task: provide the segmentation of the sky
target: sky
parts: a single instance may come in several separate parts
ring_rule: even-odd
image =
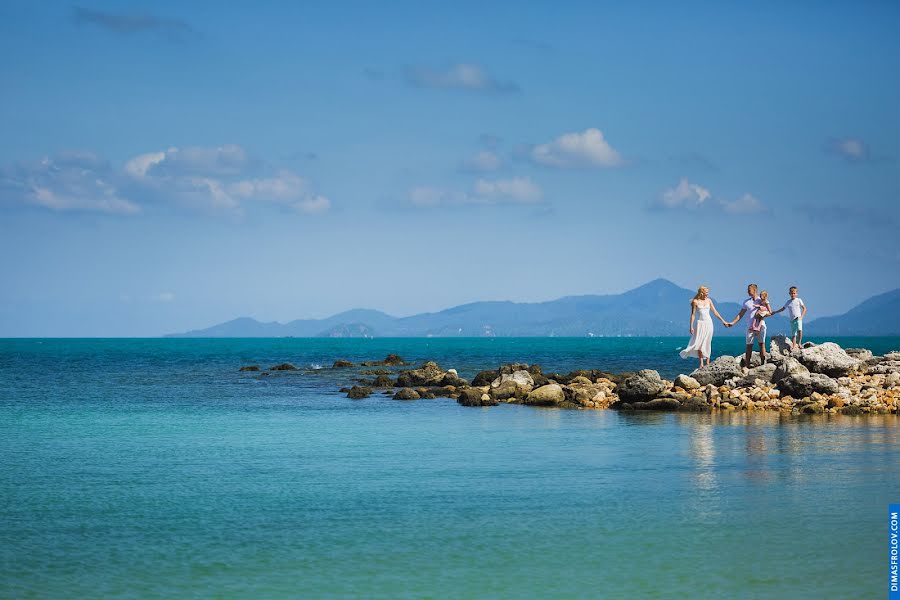
[[[323,317],[352,308],[375,308],[399,317],[481,300],[543,301],[570,295],[620,293],[662,276],[690,290],[705,283],[716,299],[739,301],[751,280],[770,290],[776,302],[797,284],[811,317],[840,314],[873,295],[900,287],[900,35],[900,2],[609,3],[431,2],[40,2],[3,0],[0,14],[0,336],[154,336],[204,327],[245,315],[268,322]]]

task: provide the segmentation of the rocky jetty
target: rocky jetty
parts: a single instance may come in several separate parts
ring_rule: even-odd
[[[470,383],[453,369],[445,369],[432,360],[416,368],[396,370],[406,362],[394,354],[381,361],[367,361],[359,364],[395,367],[395,379],[383,370],[373,379],[358,379],[359,385],[342,389],[350,398],[365,399],[378,387],[396,400],[451,398],[466,407],[488,407],[503,404],[519,404],[558,408],[678,411],[774,410],[792,413],[828,413],[855,414],[900,412],[900,351],[877,356],[867,349],[841,347],[832,341],[820,344],[807,343],[795,349],[784,336],[776,336],[771,340],[767,363],[763,364],[755,353],[748,368],[742,365],[744,357],[720,356],[708,365],[667,381],[656,370],[646,369],[633,373],[614,374],[595,369],[579,369],[566,374],[544,372],[539,365],[516,363],[478,372]],[[293,370],[293,365],[286,363],[270,370]]]

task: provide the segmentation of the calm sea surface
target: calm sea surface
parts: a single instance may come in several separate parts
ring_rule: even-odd
[[[900,501],[900,421],[897,417],[785,416],[770,413],[650,414],[544,409],[510,405],[466,409],[447,399],[401,402],[379,395],[355,402],[336,391],[359,376],[357,371],[327,369],[335,359],[372,360],[394,352],[416,363],[431,358],[465,376],[510,361],[539,362],[546,372],[588,367],[619,371],[651,367],[670,377],[694,367],[676,356],[687,338],[549,339],[492,339],[0,340],[0,597],[443,597],[635,597],[882,598],[887,590],[887,504]],[[900,348],[900,338],[844,338],[835,341],[881,353]],[[266,377],[237,371],[244,364],[271,366],[288,360],[301,370]],[[715,354],[742,352],[740,338],[721,338],[714,341]]]

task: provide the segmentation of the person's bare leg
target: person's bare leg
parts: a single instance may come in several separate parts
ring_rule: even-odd
[[[802,329],[799,329],[797,335],[797,344],[798,346],[802,346],[802,338],[803,334]]]
[[[764,343],[760,342],[759,344],[759,348],[761,364],[765,364],[766,362],[766,355],[765,350]]]
[[[752,343],[746,345],[745,358],[745,366],[750,369],[753,348]]]

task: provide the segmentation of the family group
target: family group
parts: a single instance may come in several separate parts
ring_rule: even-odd
[[[699,287],[696,295],[691,301],[690,330],[691,338],[688,346],[680,352],[682,358],[698,357],[701,367],[709,363],[714,328],[710,313],[714,314],[725,327],[732,327],[748,314],[746,337],[745,365],[749,366],[754,344],[758,344],[761,362],[766,363],[765,342],[767,329],[765,319],[786,310],[790,319],[793,349],[802,343],[802,334],[803,318],[806,313],[806,305],[798,295],[798,287],[792,286],[789,290],[790,299],[779,309],[773,310],[769,301],[767,291],[758,292],[758,287],[754,282],[747,286],[748,298],[744,301],[738,314],[732,321],[726,322],[717,311],[709,295],[709,288],[705,286]]]

